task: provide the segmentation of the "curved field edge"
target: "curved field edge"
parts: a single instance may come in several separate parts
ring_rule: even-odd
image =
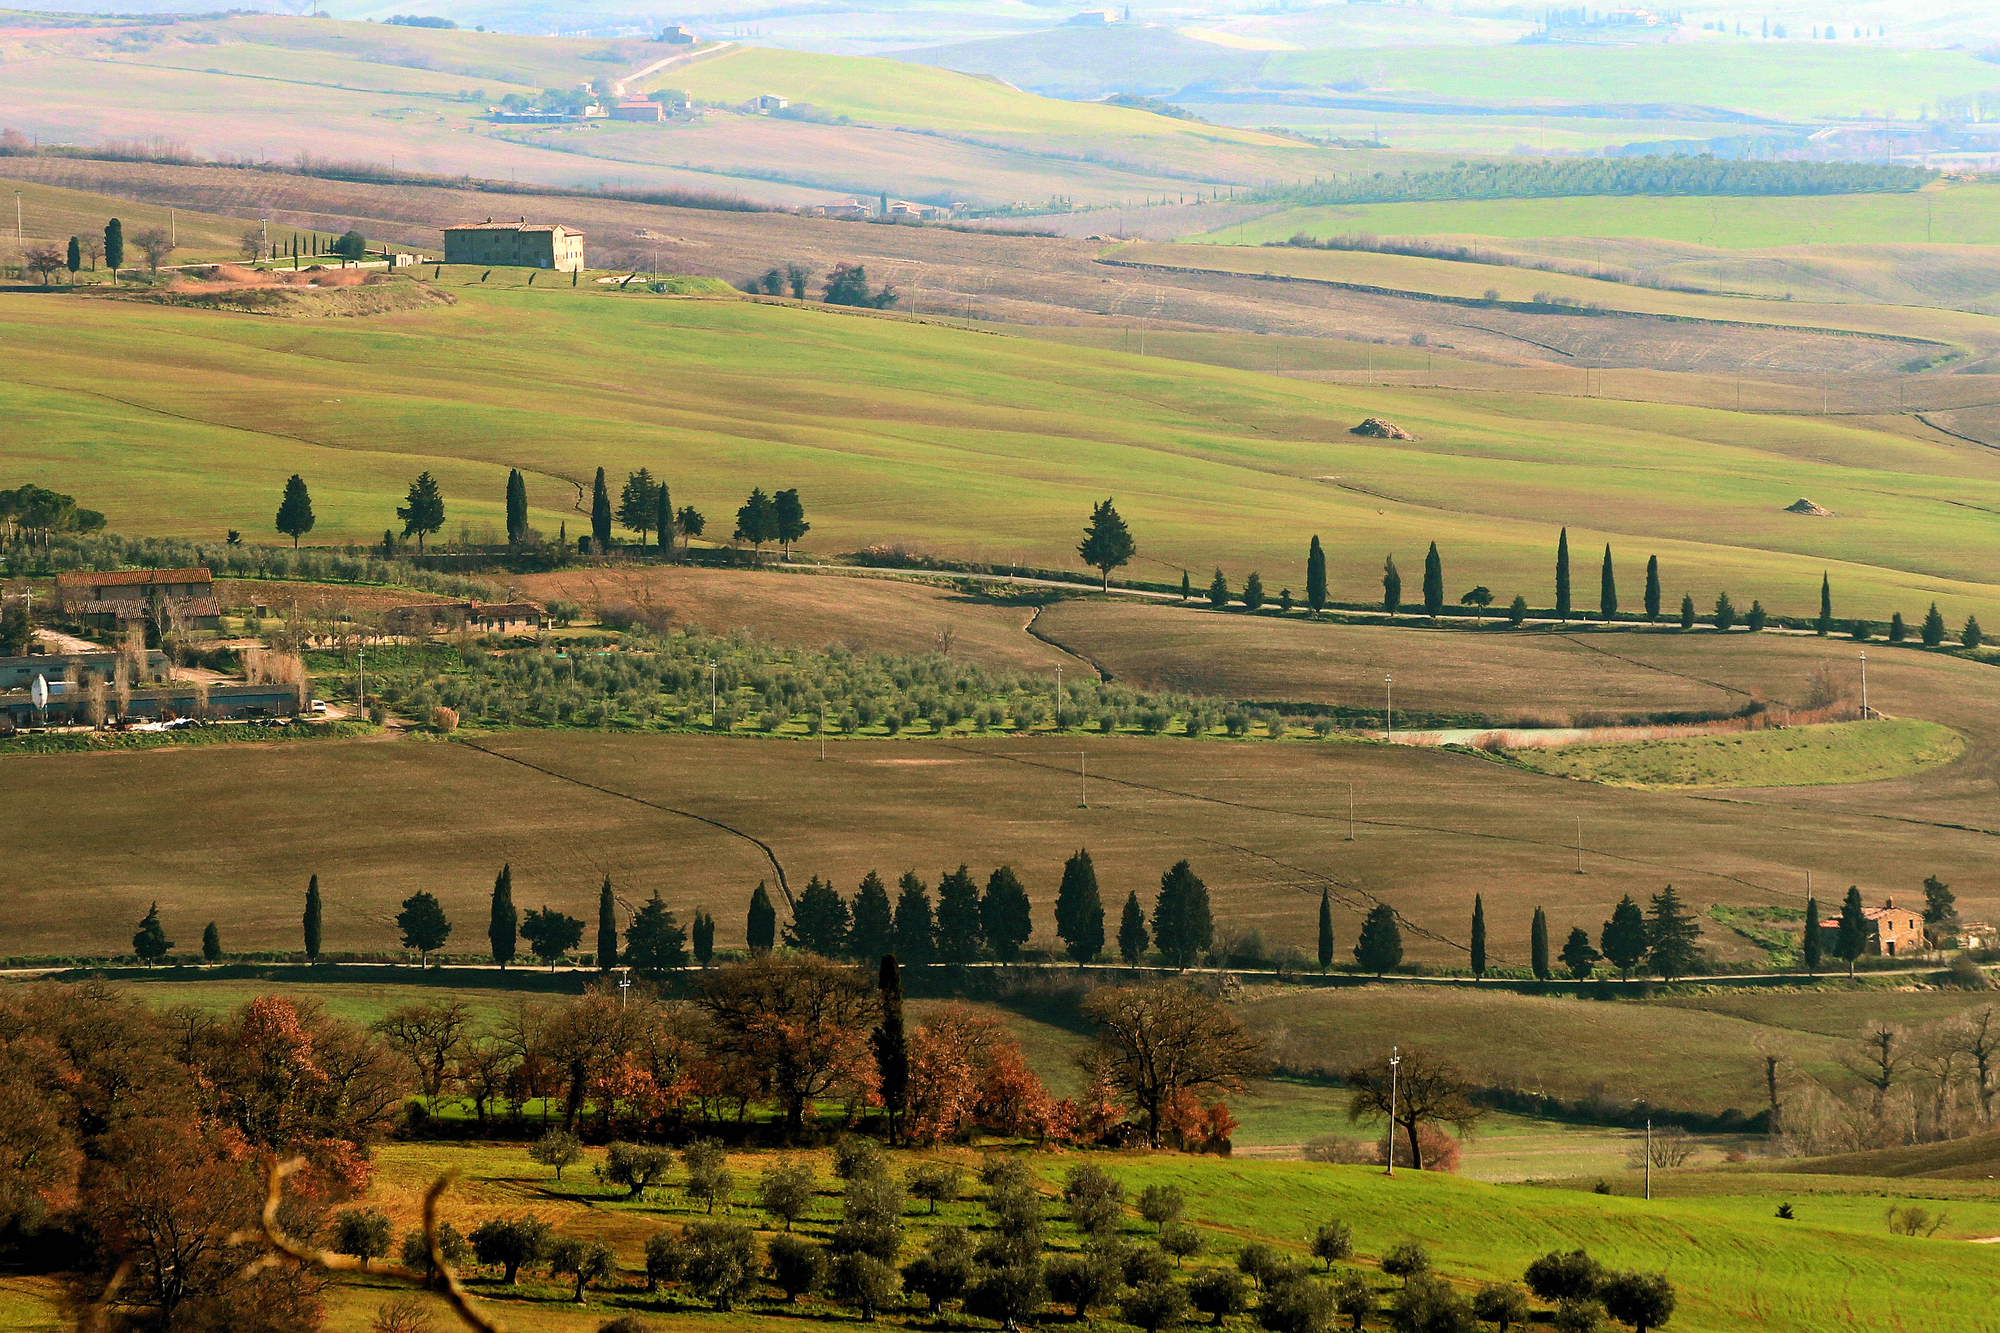
[[[1506,752],[1511,762],[1534,771],[1610,786],[1657,790],[1808,786],[1873,782],[1900,777],[1956,761],[1966,752],[1966,739],[1946,726],[1917,719],[1898,718],[1877,721],[1830,723],[1763,731],[1565,746],[1515,748]]]

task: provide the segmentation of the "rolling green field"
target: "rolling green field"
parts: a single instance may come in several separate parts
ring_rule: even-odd
[[[1972,611],[2000,621],[2000,592],[1985,554],[1986,510],[2000,508],[2000,480],[1983,457],[1837,421],[1748,416],[1655,404],[1326,385],[827,310],[578,291],[488,291],[446,280],[456,307],[352,321],[281,321],[50,295],[0,305],[0,395],[16,427],[0,451],[4,474],[59,485],[127,531],[264,534],[283,479],[296,470],[313,486],[320,540],[377,538],[413,475],[430,468],[447,494],[447,531],[498,523],[507,468],[527,474],[534,523],[546,533],[586,519],[579,499],[597,465],[613,476],[647,465],[720,526],[751,485],[802,488],[815,526],[807,550],[833,553],[896,540],[979,561],[1074,567],[1075,530],[1092,499],[1115,495],[1140,544],[1132,575],[1164,582],[1220,565],[1235,584],[1259,569],[1274,593],[1315,531],[1329,541],[1332,596],[1369,601],[1385,550],[1415,571],[1428,540],[1440,543],[1451,584],[1472,580],[1545,606],[1555,530],[1566,525],[1585,562],[1609,540],[1634,581],[1650,553],[1703,605],[1721,588],[1781,613],[1810,614],[1825,569],[1844,613],[1918,616],[1934,597],[1954,624]],[[1416,443],[1357,440],[1345,428],[1366,415],[1389,416],[1420,436]],[[1802,493],[1841,514],[1828,522],[1781,512]],[[273,376],[318,387],[274,399]],[[697,394],[656,394],[660,381],[699,384]],[[585,358],[545,353],[552,346],[591,349]]]
[[[1608,744],[1518,748],[1509,752],[1511,760],[1538,771],[1577,780],[1648,789],[1778,787],[1878,781],[1907,775],[1957,759],[1964,753],[1964,740],[1943,726],[1912,719],[1828,724],[1784,730]]]
[[[1915,192],[1801,197],[1607,197],[1465,200],[1327,206],[1287,209],[1195,239],[1214,243],[1259,245],[1301,233],[1321,238],[1360,231],[1389,236],[1479,236],[1523,239],[1545,237],[1648,237],[1722,249],[1841,244],[2000,245],[2000,184],[1949,183]]]

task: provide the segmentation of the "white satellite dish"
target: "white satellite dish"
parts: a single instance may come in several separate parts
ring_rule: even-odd
[[[48,703],[49,693],[45,676],[37,674],[31,687],[31,700],[36,710],[45,710]]]

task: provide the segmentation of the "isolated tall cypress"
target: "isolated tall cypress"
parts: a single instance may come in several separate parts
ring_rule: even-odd
[[[694,955],[699,966],[706,969],[714,958],[715,920],[704,908],[697,908],[691,924],[691,938]]]
[[[518,936],[518,915],[512,899],[511,882],[511,863],[504,864],[494,883],[490,907],[489,934],[492,956],[502,969],[516,956]]]
[[[306,895],[302,925],[304,949],[309,963],[316,963],[320,955],[322,940],[322,901],[316,873],[310,879]]]
[[[1128,895],[1128,899],[1122,911],[1121,924],[1117,937],[1121,956],[1128,965],[1136,965],[1140,962],[1150,942],[1145,923],[1145,916],[1135,890]]]
[[[71,283],[74,284],[76,273],[82,268],[82,257],[80,239],[73,235],[69,240],[65,258],[65,266],[71,275]]]
[[[1476,978],[1483,979],[1487,969],[1486,944],[1487,933],[1483,907],[1483,896],[1476,894],[1471,926],[1470,955],[1471,967]]]
[[[593,490],[591,515],[592,537],[594,553],[602,554],[608,551],[612,533],[613,512],[604,469],[600,466],[596,472]]]
[[[898,1136],[908,1101],[910,1065],[904,1021],[903,992],[897,958],[892,953],[881,956],[879,967],[878,989],[883,1018],[870,1037],[879,1077],[879,1094],[890,1121],[891,1140]]]
[[[1330,888],[1323,885],[1318,924],[1318,956],[1321,972],[1325,973],[1329,970],[1333,960],[1335,945],[1330,899]]]
[[[1652,555],[1648,561],[1644,599],[1646,615],[1649,622],[1657,622],[1661,613],[1662,595],[1659,573],[1659,564],[1657,555]]]
[[[618,926],[612,882],[608,874],[601,884],[596,945],[596,960],[599,971],[608,971],[616,965],[618,960]]]
[[[746,943],[753,953],[769,953],[774,946],[776,938],[776,912],[764,882],[760,881],[751,895],[746,922]]]
[[[1067,954],[1080,965],[1099,956],[1105,941],[1105,922],[1099,887],[1090,855],[1087,850],[1079,849],[1066,860],[1055,907],[1056,932],[1064,940]]]
[[[1315,618],[1323,612],[1327,599],[1326,565],[1324,553],[1319,536],[1315,534],[1311,539],[1306,568],[1306,602],[1311,613]]]
[[[224,957],[217,924],[211,921],[205,926],[201,945],[204,961],[211,963],[220,962]]]
[[[1847,963],[1849,977],[1854,975],[1856,959],[1865,951],[1867,934],[1867,919],[1858,886],[1851,886],[1844,900],[1835,941],[1835,954]]]
[[[1557,556],[1556,571],[1556,612],[1559,619],[1566,621],[1571,617],[1571,579],[1569,546],[1566,526],[1561,532]]]
[[[1533,915],[1531,931],[1531,965],[1537,981],[1548,981],[1553,976],[1550,961],[1550,945],[1547,920],[1544,910],[1538,906]]]
[[[1819,615],[1815,625],[1816,631],[1822,638],[1830,633],[1833,623],[1832,601],[1830,587],[1830,574],[1823,572]]]
[[[1401,603],[1401,579],[1392,554],[1385,558],[1382,578],[1383,594],[1383,607],[1386,613],[1392,617],[1398,613]]]
[[[1815,975],[1822,961],[1822,934],[1820,926],[1820,913],[1816,898],[1809,897],[1806,906],[1806,916],[1801,948],[1802,960],[1809,975]]]
[[[528,503],[525,483],[518,469],[510,469],[505,495],[507,541],[514,546],[526,542],[528,525]]]
[[[1607,622],[1614,619],[1619,607],[1611,547],[1607,542],[1602,559],[1600,593],[1600,611],[1602,619]]]
[[[124,258],[124,237],[121,219],[111,218],[104,229],[104,254],[106,263],[111,272],[115,284],[117,271],[122,266]]]
[[[655,496],[656,502],[655,526],[658,548],[664,553],[671,551],[673,544],[672,505],[669,485],[663,479],[657,487]]]
[[[1434,540],[1430,545],[1426,556],[1423,589],[1425,614],[1433,620],[1442,613],[1444,598],[1444,589],[1440,555]]]

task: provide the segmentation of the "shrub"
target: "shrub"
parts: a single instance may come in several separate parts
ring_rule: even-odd
[[[983,1156],[979,1170],[981,1182],[990,1190],[997,1192],[1005,1188],[1027,1186],[1032,1183],[1032,1172],[1024,1160],[1017,1156],[1004,1153],[990,1153]]]
[[[1568,1252],[1553,1251],[1533,1261],[1525,1271],[1524,1280],[1529,1289],[1538,1299],[1553,1303],[1568,1299],[1593,1297],[1603,1276],[1602,1267],[1583,1250],[1578,1249]]]
[[[1169,1281],[1173,1272],[1170,1257],[1160,1249],[1136,1245],[1123,1247],[1117,1255],[1125,1285],[1136,1287]]]
[[[452,708],[440,705],[432,709],[429,718],[429,727],[435,733],[448,734],[457,730],[460,720],[458,712]]]

